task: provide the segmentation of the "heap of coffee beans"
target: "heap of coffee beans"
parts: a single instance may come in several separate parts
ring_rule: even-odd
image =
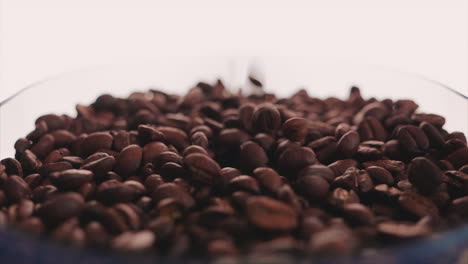
[[[99,96],[90,106],[76,105],[77,117],[49,114],[37,118],[34,130],[15,144],[16,157],[2,159],[0,167],[0,228],[11,227],[67,244],[97,248],[109,248],[121,251],[145,251],[168,257],[268,256],[275,254],[310,256],[325,254],[354,254],[426,236],[468,223],[468,150],[466,136],[460,132],[448,132],[442,128],[446,120],[441,116],[417,111],[418,105],[411,100],[387,100],[364,99],[358,88],[353,87],[345,100],[332,97],[324,99],[315,98],[302,89],[288,98],[279,98],[269,93],[247,95],[230,93],[219,80],[215,84],[199,83],[182,96],[152,90],[142,93],[133,93],[127,98],[117,98],[107,94]]]

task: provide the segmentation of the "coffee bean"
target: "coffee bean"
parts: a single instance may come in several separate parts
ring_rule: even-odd
[[[1,160],[1,163],[4,167],[3,172],[7,174],[8,175],[17,175],[21,177],[23,177],[23,169],[20,162],[18,160],[11,158],[8,158]]]
[[[429,147],[429,141],[424,132],[420,128],[415,126],[407,125],[408,126],[403,126],[398,129],[396,134],[399,142],[399,146],[408,152],[413,153],[417,153],[421,152]]]
[[[189,144],[189,140],[187,134],[182,130],[177,128],[161,126],[157,128],[157,132],[158,131],[163,134],[164,138],[171,144],[175,146],[177,149],[182,150],[186,148]]]
[[[5,182],[3,188],[8,199],[12,202],[18,202],[23,199],[28,198],[31,192],[29,187],[27,183],[20,177],[16,175],[11,175]]]
[[[115,172],[123,176],[128,176],[134,174],[138,169],[141,163],[142,157],[142,148],[137,145],[129,145],[122,150],[116,159]]]
[[[247,131],[251,131],[252,129],[252,124],[253,126],[252,120],[255,108],[255,105],[250,103],[246,103],[248,104],[243,104],[239,109],[239,120],[241,127]]]
[[[48,225],[55,225],[65,220],[73,217],[79,215],[84,205],[84,200],[79,194],[75,193],[64,193],[62,194],[58,194],[54,196],[43,204],[37,211],[37,215],[42,219],[42,221]]]
[[[374,181],[378,184],[380,183],[385,184],[391,185],[394,183],[394,179],[391,173],[385,169],[381,167],[375,166],[371,166],[366,168],[366,171],[368,174],[372,179]]]
[[[192,134],[191,138],[192,144],[200,146],[205,149],[208,148],[208,143],[209,145],[208,139],[204,133],[202,132],[197,132],[193,134]]]
[[[426,135],[429,141],[431,147],[438,148],[442,147],[444,143],[444,140],[441,134],[437,129],[436,127],[431,124],[427,122],[421,122],[419,126],[423,131]]]
[[[440,183],[442,183],[442,173],[436,165],[426,158],[421,157],[417,157],[411,161],[408,167],[408,178],[411,183],[420,191],[424,193],[429,193],[434,192]]]
[[[339,176],[343,174],[348,168],[353,167],[357,167],[358,164],[357,161],[356,161],[352,159],[345,159],[343,160],[339,160],[329,165],[328,167],[334,172],[335,176]]]
[[[261,186],[269,192],[272,193],[276,193],[279,189],[281,187],[282,183],[281,177],[279,176],[277,172],[270,168],[266,167],[258,167],[260,168],[256,168],[253,172],[255,177],[258,181]],[[224,167],[223,170],[225,169]]]
[[[441,116],[433,114],[424,114],[421,113],[417,114],[413,114],[411,117],[412,120],[418,123],[425,122],[429,123],[437,127],[442,127],[445,123],[445,118]]]
[[[340,227],[332,227],[318,232],[314,234],[309,242],[308,246],[308,250],[313,252],[317,254],[344,254],[349,253],[356,247],[356,243],[351,231],[346,228]]]
[[[96,197],[98,200],[108,204],[117,203],[124,203],[133,201],[139,197],[142,194],[141,191],[127,184],[125,184],[116,180],[109,180],[104,182],[99,185],[96,191]]]
[[[261,147],[256,143],[252,141],[245,141],[240,147],[240,158],[242,162],[243,166],[249,170],[252,170],[256,168],[266,166],[269,160],[267,155],[262,147]]]
[[[310,175],[306,175],[299,178],[296,184],[299,191],[306,197],[311,200],[320,200],[326,197],[328,193],[329,189],[329,183],[323,178],[319,176]]]
[[[223,129],[219,134],[217,139],[218,143],[229,148],[237,147],[246,141],[250,139],[250,135],[241,130],[235,128],[232,128],[228,129]]]
[[[467,164],[468,164],[468,147],[463,147],[454,152],[447,157],[448,161],[450,161],[454,166],[457,169]]]
[[[57,186],[60,190],[73,190],[78,188],[84,184],[92,180],[94,176],[93,172],[88,170],[80,169],[70,169],[50,174],[50,178],[53,184]]]
[[[113,141],[113,138],[109,133],[105,132],[96,132],[87,136],[84,140],[82,144],[82,148],[83,154],[88,155],[92,154],[97,151],[100,150],[107,149],[111,149]]]
[[[229,183],[229,187],[233,192],[238,191],[240,190],[249,192],[255,194],[260,192],[260,189],[257,181],[253,177],[246,175],[241,175],[232,179]]]
[[[282,130],[285,137],[293,141],[303,141],[306,136],[308,131],[307,126],[307,120],[303,118],[299,117],[294,117],[285,121],[282,127]]]
[[[374,102],[369,104],[368,104],[364,107],[355,115],[354,120],[353,120],[355,124],[359,124],[361,122],[366,118],[367,118],[371,117],[376,119],[377,120],[381,120],[387,116],[389,112],[386,106],[380,102]]]
[[[367,225],[371,225],[375,222],[374,216],[371,210],[367,207],[359,203],[351,203],[349,204],[345,204],[343,208],[343,211],[345,215],[350,221],[355,223],[358,224]]]
[[[65,123],[66,125],[64,118],[61,116],[56,115],[52,114],[46,114],[48,115],[44,115],[38,118],[35,123],[41,123],[39,122],[44,121],[46,124],[50,132],[51,131],[65,128]]]
[[[385,141],[387,137],[387,133],[382,125],[379,120],[376,119],[372,117],[368,117],[358,124],[358,132],[361,140],[365,141],[366,140],[374,140]]]
[[[80,169],[92,171],[95,176],[98,177],[104,177],[104,175],[108,172],[112,170],[116,163],[116,159],[112,156],[107,156],[88,163],[80,167],[82,168]]]
[[[438,209],[434,203],[429,199],[425,197],[414,192],[408,191],[404,191],[399,197],[398,201],[400,206],[404,209],[409,213],[418,217],[421,218],[425,216],[438,216]]]
[[[29,133],[26,137],[27,139],[32,141],[36,141],[48,132],[49,129],[46,122],[42,121],[35,123],[35,129]]]
[[[346,204],[359,203],[360,200],[356,193],[352,190],[348,191],[344,189],[340,188],[336,188],[329,194],[328,198],[328,202],[333,206],[339,208],[343,208]]]
[[[246,213],[248,218],[251,223],[258,227],[262,229],[270,230],[285,231],[291,230],[297,227],[297,216],[295,211],[289,206],[281,202],[265,197],[251,197],[247,199]]]
[[[353,131],[349,131],[341,137],[337,144],[337,151],[343,155],[345,157],[351,157],[355,155],[358,149],[360,141],[359,135],[357,132]]]
[[[331,136],[327,136],[313,141],[308,144],[308,147],[312,148],[316,154],[317,158],[320,162],[326,163],[330,163],[328,162],[333,159],[333,158],[336,154],[338,146],[337,141],[336,143],[336,138]]]
[[[195,202],[192,196],[183,189],[176,184],[172,183],[165,183],[160,185],[153,191],[152,196],[153,200],[157,202],[167,198],[171,198],[174,199],[183,205],[184,205],[185,208],[189,208],[193,206]]]
[[[260,132],[264,132],[270,134],[277,130],[281,124],[281,119],[280,114],[278,110],[274,105],[267,103],[257,106],[253,114],[252,121],[253,126],[256,130]]]
[[[55,144],[55,148],[66,147],[70,145],[76,140],[76,136],[68,130],[60,129],[61,130],[56,130],[51,132],[51,134],[54,139]]]
[[[278,164],[281,169],[286,172],[295,173],[307,166],[316,163],[316,157],[314,151],[309,148],[305,147],[300,147],[298,148],[290,148],[282,153],[278,160]]]
[[[324,179],[328,182],[332,182],[335,177],[333,170],[326,166],[322,165],[309,165],[301,170],[298,175],[298,179],[299,178],[306,176],[316,176],[320,177]]]
[[[199,153],[194,153],[184,157],[184,163],[191,173],[193,180],[205,183],[212,183],[216,177],[218,177],[220,169],[219,165],[213,160],[207,156]]]

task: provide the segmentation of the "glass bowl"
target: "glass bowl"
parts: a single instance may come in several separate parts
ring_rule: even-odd
[[[286,57],[269,57],[260,59],[217,57],[168,57],[152,62],[98,67],[61,74],[33,84],[0,103],[0,159],[14,156],[14,143],[19,137],[23,137],[34,128],[34,121],[41,115],[50,113],[76,115],[75,104],[90,104],[99,94],[108,93],[119,96],[125,96],[135,91],[144,91],[152,88],[175,94],[182,94],[199,81],[213,81],[219,78],[223,80],[229,89],[236,90],[242,87],[243,91],[249,88],[246,76],[253,74],[264,83],[265,90],[281,96],[288,96],[300,88],[306,89],[311,96],[323,98],[330,96],[341,98],[347,98],[351,86],[358,86],[364,98],[374,97],[380,99],[413,99],[419,106],[419,111],[438,114],[446,118],[445,129],[450,132],[459,131],[468,134],[468,102],[467,97],[442,84],[423,77],[381,67],[369,66],[343,62],[316,60],[312,58]],[[0,263],[137,263],[155,262],[155,256],[120,255],[116,253],[64,247],[12,231],[5,230],[0,233]],[[395,263],[452,263],[468,263],[468,226],[442,234],[438,234],[432,238],[417,242],[413,242],[384,250],[377,255],[371,254],[357,258],[335,258],[331,262],[360,263],[379,261]],[[179,261],[179,263],[192,262],[189,260]]]

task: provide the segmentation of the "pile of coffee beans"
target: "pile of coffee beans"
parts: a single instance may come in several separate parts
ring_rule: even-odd
[[[116,98],[109,94],[101,95],[90,106],[76,105],[77,116],[47,114],[36,119],[34,131],[16,141],[16,157],[2,159],[0,167],[0,229],[12,227],[25,232],[71,245],[129,252],[149,252],[166,257],[219,257],[287,255],[304,256],[356,254],[423,237],[468,223],[468,150],[466,136],[460,132],[448,132],[442,128],[446,120],[440,115],[417,112],[418,106],[413,100],[364,99],[358,88],[353,87],[346,99],[331,98],[319,99],[302,90],[287,98],[279,98],[270,93],[247,95],[230,93],[220,80],[213,84],[200,82],[183,96],[153,90],[133,93],[127,98]]]

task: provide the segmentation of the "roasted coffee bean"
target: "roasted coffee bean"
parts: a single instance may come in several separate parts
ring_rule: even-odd
[[[64,193],[62,194],[58,194],[54,196],[43,204],[37,211],[37,215],[41,218],[44,223],[48,225],[55,225],[65,220],[79,215],[83,208],[84,204],[84,200],[79,194],[75,193]]]
[[[104,182],[99,185],[96,191],[96,197],[98,200],[108,204],[117,203],[124,203],[133,201],[138,198],[142,194],[140,190],[131,185],[120,182],[116,180],[109,180]]]
[[[184,157],[184,163],[192,174],[191,176],[193,180],[205,183],[211,183],[217,178],[219,174],[220,168],[216,161],[213,160],[207,156],[203,154],[198,153],[194,153]]]
[[[68,130],[60,129],[61,130],[56,130],[51,132],[52,137],[53,136],[55,144],[55,148],[66,147],[70,145],[76,140],[76,136]]]
[[[300,147],[298,148],[290,148],[284,151],[280,156],[278,160],[278,164],[281,169],[285,172],[291,173],[295,173],[299,171],[305,167],[314,164],[316,161],[316,157],[314,151],[307,147]]]
[[[418,123],[426,122],[431,124],[437,127],[442,127],[445,123],[445,118],[441,116],[433,114],[427,114],[420,113],[416,114],[413,114],[411,117],[412,120]]]
[[[399,146],[409,153],[419,153],[428,148],[429,146],[429,141],[424,132],[420,128],[415,126],[407,125],[408,126],[403,126],[398,129],[396,133],[399,142]]]
[[[139,251],[148,249],[153,246],[156,238],[154,234],[150,231],[146,230],[145,231],[133,232],[125,232],[114,238],[111,243],[112,247],[118,249],[126,251]]]
[[[192,144],[197,145],[205,149],[209,147],[208,146],[209,142],[207,137],[206,136],[203,132],[197,132],[193,134],[192,134],[191,138]]]
[[[391,185],[394,183],[394,179],[391,173],[387,170],[381,167],[375,166],[371,166],[366,168],[366,171],[368,174],[372,179],[374,181],[378,184],[380,183],[385,184]]]
[[[161,142],[151,142],[147,144],[143,147],[142,163],[145,164],[151,162],[155,162],[156,160],[162,152],[168,151],[168,147],[163,143]]]
[[[234,128],[231,128],[227,129],[223,129],[219,134],[217,139],[218,143],[229,148],[234,148],[232,147],[238,148],[241,144],[250,139],[250,135],[241,130]]]
[[[385,105],[383,103],[379,102],[375,102],[368,104],[364,107],[356,114],[354,118],[354,122],[355,124],[359,124],[361,122],[366,118],[372,117],[376,119],[377,120],[381,120],[385,118],[388,115],[389,111]]]
[[[343,174],[348,168],[353,167],[357,167],[358,164],[357,161],[350,159],[347,159],[343,160],[339,160],[329,165],[328,167],[334,172],[335,176],[339,176]]]
[[[134,174],[138,169],[141,163],[142,157],[142,148],[137,145],[129,145],[122,150],[116,159],[115,170],[118,174],[124,176],[128,176]]]
[[[113,169],[116,163],[116,159],[112,156],[108,156],[88,163],[80,167],[82,168],[80,169],[92,171],[96,177],[103,177],[105,174]]]
[[[281,202],[265,197],[256,197],[254,196],[247,199],[246,213],[248,218],[251,223],[258,227],[262,229],[270,230],[285,231],[291,230],[297,227],[298,222],[296,212],[289,206]]]
[[[313,175],[306,175],[299,178],[296,183],[296,187],[300,193],[306,197],[311,200],[320,200],[326,197],[328,193],[329,189],[329,184],[326,179],[322,177]]]
[[[359,203],[352,203],[348,204],[344,204],[343,211],[346,217],[352,222],[358,224],[367,225],[371,225],[375,222],[374,216],[371,210],[367,207]]]
[[[82,144],[82,151],[84,155],[89,155],[99,150],[107,149],[111,149],[113,141],[113,138],[109,133],[105,132],[96,132],[87,136],[81,144]]]
[[[23,177],[23,169],[20,162],[18,160],[11,158],[8,158],[1,160],[1,163],[4,167],[3,172],[7,174],[8,175],[17,175],[21,177]]]
[[[468,164],[468,147],[463,147],[454,152],[447,157],[447,160],[450,161],[451,165],[452,163],[456,169]]]
[[[435,148],[439,148],[443,146],[444,142],[443,136],[441,134],[433,125],[427,122],[421,122],[419,126],[423,131],[426,135],[429,141],[430,146]]]
[[[259,167],[253,171],[255,177],[261,186],[261,187],[265,189],[269,192],[271,193],[275,193],[278,191],[282,184],[282,182],[281,178],[276,171],[270,168],[266,167]],[[224,167],[223,170],[225,169]]]
[[[252,118],[252,122],[253,126],[256,130],[260,132],[264,132],[270,134],[277,130],[281,124],[281,118],[280,114],[278,110],[274,105],[267,103],[257,106],[253,114]]]
[[[260,189],[257,181],[253,177],[246,175],[240,175],[230,180],[229,184],[229,188],[234,192],[239,190],[249,192],[255,194],[260,192]]]
[[[48,114],[40,117],[35,121],[36,124],[42,122],[40,121],[44,121],[46,124],[50,132],[51,131],[65,128],[65,126],[66,124],[64,119],[63,116],[59,116],[54,114]]]
[[[153,191],[152,196],[153,200],[157,202],[167,198],[171,198],[174,199],[180,203],[186,208],[189,208],[193,206],[195,202],[192,196],[183,189],[176,184],[174,183],[165,183],[160,185]]]
[[[193,145],[188,147],[184,150],[183,155],[184,157],[194,153],[200,153],[205,155],[209,155],[208,153],[205,149],[201,147],[196,145]]]
[[[366,140],[374,140],[385,141],[387,137],[387,133],[383,126],[382,125],[379,120],[376,119],[371,117],[368,117],[358,124],[358,132],[361,140],[365,141]]]
[[[26,149],[21,157],[21,161],[22,167],[23,168],[27,171],[34,171],[36,170],[42,165],[41,162],[32,151]]]
[[[244,167],[249,170],[252,170],[256,168],[266,166],[269,160],[268,157],[263,148],[256,143],[252,141],[245,141],[240,147],[240,158]]]
[[[252,120],[255,109],[255,105],[250,103],[246,103],[248,104],[243,104],[239,109],[239,120],[241,127],[247,131],[251,131],[252,129],[252,124],[253,126]]]
[[[79,169],[81,170],[75,169],[66,170],[50,174],[50,178],[53,184],[57,186],[60,190],[73,190],[78,188],[84,184],[91,181],[94,176],[93,172],[89,170]]]
[[[344,157],[351,157],[355,155],[358,149],[360,141],[359,135],[357,132],[353,131],[349,131],[341,137],[337,144],[337,151]]]
[[[427,225],[419,224],[420,223],[415,224],[405,223],[393,222],[387,221],[389,222],[383,222],[378,224],[377,227],[378,232],[382,234],[387,236],[406,239],[418,237],[430,234],[431,230]]]
[[[27,139],[32,141],[36,141],[40,138],[47,133],[48,129],[49,130],[46,122],[42,121],[35,123],[35,129],[29,133],[26,137]]]
[[[5,182],[3,188],[6,195],[8,199],[12,202],[18,202],[23,199],[28,198],[31,192],[29,187],[27,183],[20,177],[16,175],[11,175]]]
[[[387,170],[392,173],[393,176],[398,175],[402,173],[405,169],[405,165],[403,162],[396,160],[377,160],[375,161],[371,161],[363,162],[362,165],[366,168],[373,166],[378,166],[383,168]]]
[[[424,193],[429,193],[434,192],[437,188],[442,182],[442,173],[436,165],[426,158],[422,157],[417,157],[411,161],[408,167],[408,178],[411,183],[420,191]]]
[[[333,206],[339,208],[343,208],[346,204],[357,203],[360,201],[359,196],[352,190],[348,191],[344,189],[340,188],[336,188],[329,194],[328,198],[328,202]]]
[[[308,131],[307,124],[307,120],[303,118],[299,117],[294,117],[285,121],[282,127],[283,135],[287,138],[293,141],[303,141],[306,136]]]
[[[313,141],[308,144],[308,147],[312,148],[316,154],[317,158],[320,162],[328,164],[329,162],[336,154],[338,146],[336,138],[331,136],[326,136]]]
[[[356,240],[350,230],[346,228],[340,227],[332,227],[318,232],[314,234],[309,242],[308,246],[308,250],[313,252],[317,254],[346,254],[351,252],[356,246]]]
[[[425,216],[438,216],[438,209],[434,203],[429,199],[425,197],[414,192],[408,191],[404,191],[399,197],[398,201],[400,206],[404,209],[409,213],[418,217],[421,218]]]
[[[182,150],[186,148],[189,144],[189,140],[187,135],[183,130],[173,127],[168,127],[162,126],[157,128],[157,131],[161,132],[164,136],[164,137],[170,144],[174,145],[177,149]]]
[[[324,179],[328,182],[332,182],[335,177],[333,170],[326,166],[322,165],[311,165],[306,167],[299,172],[298,176],[299,180],[301,177],[310,176],[316,176],[320,177]]]

